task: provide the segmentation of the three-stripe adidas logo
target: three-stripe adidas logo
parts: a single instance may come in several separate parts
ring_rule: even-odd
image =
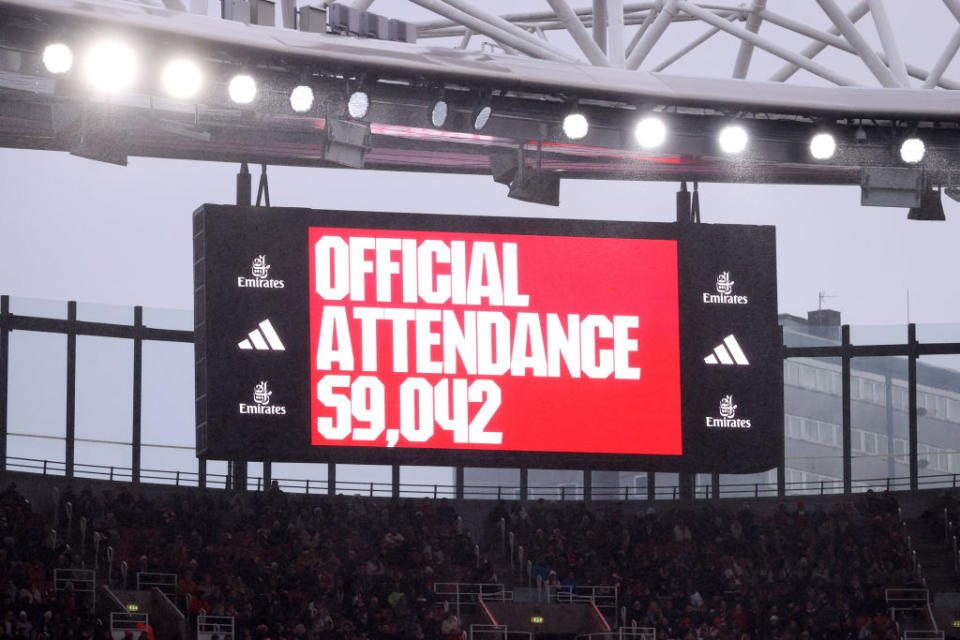
[[[733,365],[744,366],[749,365],[749,361],[740,346],[733,334],[724,338],[723,343],[714,348],[713,352],[704,358],[704,362],[709,365]]]
[[[238,347],[243,350],[278,351],[284,351],[285,347],[268,319],[259,323],[258,328],[249,333],[247,338],[238,343]]]

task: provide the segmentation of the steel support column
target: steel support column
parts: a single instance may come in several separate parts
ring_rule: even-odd
[[[465,494],[464,487],[464,467],[458,464],[455,468],[455,477],[454,481],[455,487],[455,498],[459,499],[463,499]]]
[[[141,474],[142,422],[142,339],[141,330],[143,326],[143,306],[134,306],[134,326],[135,336],[133,342],[134,347],[133,358],[132,420],[131,475],[132,483],[139,483]]]
[[[337,485],[337,470],[336,463],[332,462],[327,462],[327,494],[332,497],[336,495]]]
[[[719,499],[720,493],[720,475],[717,471],[711,474],[711,498],[715,500]]]
[[[525,467],[520,467],[519,471],[520,475],[520,500],[523,502],[527,501],[529,496],[528,473],[528,469]]]
[[[392,498],[397,499],[400,497],[400,465],[397,463],[392,464],[391,493]]]
[[[918,441],[917,396],[917,374],[918,344],[916,338],[916,326],[913,322],[908,327],[908,345],[909,349],[908,362],[908,399],[909,419],[908,428],[909,452],[910,489],[915,492],[918,488]]]
[[[651,502],[655,501],[656,497],[656,474],[652,471],[647,471],[647,500]]]
[[[7,443],[7,417],[8,395],[9,363],[9,328],[8,324],[10,299],[8,295],[2,295],[0,299],[0,472],[6,471]]]
[[[850,342],[850,325],[841,325],[841,341],[845,354],[841,357],[842,371],[842,467],[843,490],[845,494],[851,493],[852,483],[852,464],[851,447],[852,443],[851,414],[851,358],[849,350]]]
[[[588,503],[592,501],[592,470],[586,467],[583,471],[583,500]]]
[[[272,482],[272,462],[268,460],[264,460],[262,464],[263,464],[263,486],[262,488],[265,492],[270,490]]]
[[[66,405],[65,430],[65,476],[71,479],[74,475],[75,449],[75,417],[76,383],[76,345],[77,335],[76,331],[77,305],[76,301],[68,301],[68,320],[70,324],[67,336]]]
[[[696,474],[689,472],[681,472],[678,474],[679,482],[679,498],[682,500],[692,500],[695,496],[695,486]]]

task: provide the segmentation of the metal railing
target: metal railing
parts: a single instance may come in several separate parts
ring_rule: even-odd
[[[113,638],[123,638],[127,632],[132,632],[134,639],[140,636],[139,632],[146,631],[149,627],[149,616],[147,613],[131,612],[117,612],[115,611],[110,613],[110,631]]]
[[[215,635],[222,639],[227,637],[231,638],[235,637],[234,633],[235,621],[233,616],[198,616],[196,624],[196,636],[197,640],[210,640]]]
[[[474,605],[484,600],[504,602],[512,600],[513,596],[512,592],[506,590],[503,584],[497,583],[435,583],[433,592],[448,603],[454,604],[457,617],[461,618],[461,605]]]
[[[510,631],[506,625],[497,625],[475,624],[469,626],[469,640],[532,640],[534,635],[530,632]]]
[[[546,586],[547,602],[555,602],[563,604],[580,603],[592,603],[600,613],[610,621],[616,622],[616,617],[618,605],[618,586],[596,585],[587,585],[579,586],[562,585],[558,586]]]
[[[155,588],[169,598],[175,600],[177,595],[177,575],[173,573],[139,572],[136,575],[137,590],[151,590]]]
[[[652,627],[626,627],[621,625],[617,631],[603,632],[598,632],[587,634],[582,634],[575,636],[574,640],[625,640],[629,639],[640,640],[656,640],[656,628]]]
[[[695,499],[720,498],[768,497],[778,496],[777,482],[757,483],[723,483],[715,497],[706,485],[696,488]],[[195,471],[141,469],[141,482],[149,484],[198,487],[200,475]],[[74,465],[75,477],[131,483],[133,476],[131,467],[78,463]],[[62,461],[7,456],[7,470],[64,477],[66,466]],[[389,482],[369,482],[338,480],[336,486],[337,493],[382,497],[393,497],[395,487]],[[813,482],[803,481],[785,483],[787,496],[836,495],[843,493],[842,480]],[[647,501],[647,490],[629,486],[595,486],[591,495],[594,501]],[[521,487],[513,485],[464,485],[464,499],[518,499]],[[862,479],[855,480],[854,492],[879,491],[910,491],[910,477],[904,476]],[[399,492],[402,497],[454,497],[456,485],[400,483]],[[328,493],[327,479],[295,479],[273,478],[284,492],[324,495]],[[918,489],[960,488],[960,473],[945,473],[918,476]],[[208,472],[206,476],[206,487],[222,489],[230,488],[230,475]],[[680,485],[657,486],[657,500],[675,501],[680,499]],[[263,477],[249,477],[248,488],[262,491],[267,489]],[[554,491],[557,487],[541,486],[528,486],[528,500],[547,490]]]

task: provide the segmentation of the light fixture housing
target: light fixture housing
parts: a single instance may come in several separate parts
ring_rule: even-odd
[[[665,141],[668,133],[666,124],[661,117],[654,115],[647,115],[640,118],[636,123],[634,127],[634,136],[637,143],[642,149],[655,149],[661,146]]]
[[[915,136],[911,136],[904,139],[900,147],[900,155],[903,162],[910,164],[916,164],[922,161],[925,155],[925,145],[922,139]]]
[[[442,96],[432,104],[430,112],[430,122],[433,127],[440,128],[445,125],[449,114],[449,105]]]
[[[45,47],[42,56],[44,66],[49,73],[56,74],[62,74],[67,72],[72,68],[73,62],[73,55],[69,46],[63,43],[51,43]]]
[[[233,76],[230,81],[228,87],[228,93],[230,98],[234,103],[244,105],[250,104],[256,99],[257,93],[257,86],[256,82],[252,76],[246,73],[241,73]]]
[[[301,84],[292,89],[289,98],[289,102],[292,110],[298,113],[307,113],[313,106],[315,98],[313,89],[305,84]]]
[[[347,106],[348,115],[355,120],[362,120],[368,115],[370,104],[370,98],[368,93],[364,90],[356,90],[349,95]]]
[[[835,155],[837,145],[834,137],[831,133],[825,132],[821,132],[814,135],[811,139],[809,145],[810,155],[817,160],[827,160],[831,158]]]
[[[133,87],[139,72],[139,63],[135,50],[129,45],[121,40],[105,39],[92,44],[86,53],[84,60],[84,68],[86,79],[92,88],[99,93],[112,94],[123,92]]]
[[[584,114],[575,111],[566,115],[563,120],[562,126],[564,134],[569,140],[581,140],[589,133],[589,122]]]
[[[742,153],[747,147],[749,140],[749,136],[745,128],[739,124],[730,124],[723,127],[719,133],[718,137],[718,141],[721,151],[730,155],[734,155]]]
[[[167,62],[163,69],[162,76],[163,89],[172,97],[183,100],[195,98],[199,94],[203,84],[203,74],[198,64],[188,58],[176,58]]]

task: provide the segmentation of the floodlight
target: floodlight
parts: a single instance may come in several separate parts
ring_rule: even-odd
[[[65,73],[71,69],[73,61],[73,56],[71,50],[66,44],[60,43],[55,43],[46,46],[43,52],[43,63],[48,72],[55,74],[60,74]]]
[[[721,149],[724,153],[731,154],[738,154],[743,152],[746,148],[748,143],[749,137],[745,128],[740,125],[727,125],[719,133],[718,141]]]
[[[663,145],[667,135],[667,130],[665,122],[660,118],[656,116],[645,116],[638,121],[635,127],[634,132],[635,138],[639,146],[645,149],[653,149]]]
[[[203,82],[203,74],[198,65],[191,60],[182,58],[169,61],[164,67],[162,77],[163,86],[167,93],[177,99],[188,99],[196,97],[199,93]]]
[[[589,124],[587,118],[581,113],[575,112],[566,115],[563,121],[563,131],[567,138],[574,140],[579,140],[585,137],[589,130]]]
[[[900,149],[900,154],[903,161],[910,164],[916,164],[923,160],[925,153],[925,146],[923,141],[916,137],[909,137],[902,142]]]
[[[485,127],[492,113],[492,108],[488,105],[483,105],[474,110],[472,122],[474,130],[479,131]]]
[[[117,93],[132,88],[138,73],[138,61],[134,50],[127,44],[118,40],[104,40],[93,44],[87,52],[85,59],[85,70],[87,81],[96,91],[104,93]]]
[[[244,105],[252,103],[256,97],[257,91],[256,83],[252,76],[245,74],[237,74],[231,78],[228,87],[229,98],[235,103]]]
[[[818,160],[827,160],[834,156],[836,149],[836,142],[832,134],[826,133],[818,133],[811,138],[809,149],[812,157]]]
[[[347,107],[349,116],[354,119],[360,120],[366,117],[368,113],[370,105],[370,99],[368,93],[359,89],[350,94]]]
[[[448,103],[442,98],[436,101],[432,106],[430,114],[431,125],[437,128],[443,127],[446,122],[448,115]]]
[[[289,101],[292,109],[298,113],[306,113],[312,108],[314,101],[314,92],[309,86],[303,85],[298,85],[290,93]]]

